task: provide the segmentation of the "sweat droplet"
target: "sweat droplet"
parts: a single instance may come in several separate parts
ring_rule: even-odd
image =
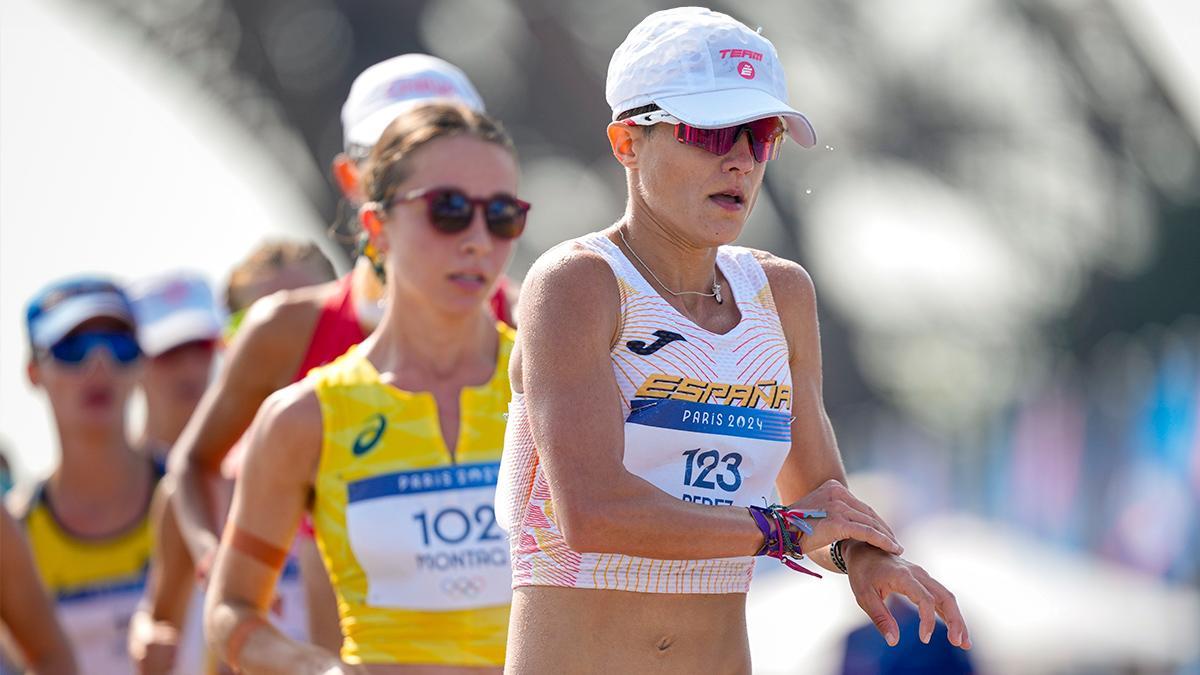
[[[806,189],[805,192],[806,195],[811,195],[813,191],[812,189]]]
[[[834,149],[834,147],[830,145],[825,145],[825,149],[829,151],[835,150]]]

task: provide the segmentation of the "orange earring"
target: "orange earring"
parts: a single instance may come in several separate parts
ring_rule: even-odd
[[[386,281],[384,258],[382,252],[374,241],[374,237],[379,235],[382,225],[376,212],[372,210],[363,213],[363,230],[360,243],[360,255],[366,258],[371,264],[381,282]]]
[[[343,194],[349,197],[358,190],[359,182],[359,173],[357,168],[353,161],[341,154],[335,161],[333,167],[333,171],[334,177]]]

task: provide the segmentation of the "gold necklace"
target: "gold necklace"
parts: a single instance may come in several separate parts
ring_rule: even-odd
[[[718,304],[723,304],[722,290],[722,286],[718,280],[715,271],[712,286],[712,293],[707,293],[692,291],[685,291],[677,292],[673,291],[662,282],[651,268],[646,264],[629,244],[624,234],[623,228],[617,231],[622,241],[633,256],[660,286],[669,293],[674,296],[689,295],[687,294],[698,295],[704,297],[713,297]]]

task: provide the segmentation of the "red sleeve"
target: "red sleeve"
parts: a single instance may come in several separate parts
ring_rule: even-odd
[[[511,312],[511,306],[508,300],[508,296],[509,282],[506,276],[501,276],[498,280],[496,289],[490,300],[490,305],[493,315],[497,318],[510,326],[514,326],[514,321]]]

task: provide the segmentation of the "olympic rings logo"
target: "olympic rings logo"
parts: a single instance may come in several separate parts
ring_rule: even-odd
[[[450,596],[472,598],[477,596],[485,590],[487,585],[485,578],[478,577],[463,577],[447,578],[442,580],[440,586],[443,593]]]

